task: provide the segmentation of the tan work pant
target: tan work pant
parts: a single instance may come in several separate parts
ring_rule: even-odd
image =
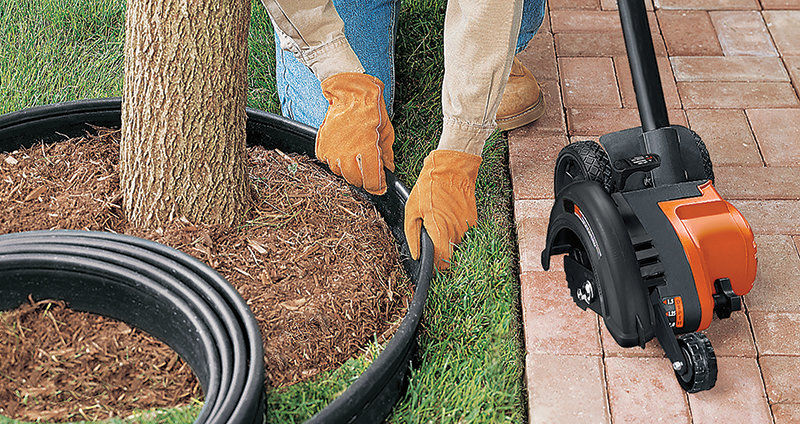
[[[455,150],[480,155],[486,139],[495,130],[495,116],[508,77],[522,15],[522,0],[448,0],[445,19],[444,40],[445,71],[442,90],[443,128],[438,149]],[[262,0],[273,22],[283,49],[290,51],[321,80],[340,72],[364,72],[362,66],[346,39],[343,31],[344,25],[330,0]]]

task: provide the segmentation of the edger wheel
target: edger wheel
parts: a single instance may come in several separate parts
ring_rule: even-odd
[[[678,337],[678,343],[685,359],[685,366],[689,367],[684,374],[676,370],[676,376],[682,388],[689,393],[695,393],[713,388],[717,379],[717,363],[715,354],[709,339],[703,333],[688,333]]]
[[[599,183],[608,193],[613,192],[612,168],[608,155],[600,145],[593,141],[579,141],[566,145],[560,152],[556,161],[554,180],[554,187],[555,195],[559,194],[562,189],[574,181],[589,180]]]

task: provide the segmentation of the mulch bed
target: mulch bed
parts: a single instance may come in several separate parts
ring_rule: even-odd
[[[188,366],[167,346],[148,335],[125,324],[99,316],[67,309],[63,303],[44,301],[28,303],[17,309],[0,315],[0,339],[4,340],[0,348],[2,378],[0,382],[0,402],[3,406],[2,414],[9,417],[31,421],[42,420],[91,420],[114,416],[116,412],[131,412],[143,406],[162,407],[185,404],[202,395],[199,385]]]
[[[202,225],[180,218],[161,228],[146,230],[133,228],[123,216],[118,174],[119,131],[98,128],[98,134],[0,155],[0,234],[45,229],[79,229],[123,233],[153,240],[189,253],[212,266],[237,288],[256,315],[263,337],[268,388],[292,384],[337,367],[361,351],[370,339],[387,339],[407,309],[411,291],[390,232],[376,210],[339,179],[318,168],[310,159],[256,147],[248,148],[251,183],[257,195],[245,223],[238,228]],[[0,414],[19,419],[100,419],[155,407],[178,406],[201,396],[196,380],[182,360],[166,346],[146,334],[110,319],[81,313],[34,298],[32,303],[1,315],[3,328],[0,332]],[[75,355],[88,348],[94,355]]]

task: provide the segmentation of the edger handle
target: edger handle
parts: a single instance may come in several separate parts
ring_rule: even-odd
[[[644,0],[618,0],[618,4],[622,28],[634,86],[643,132],[650,131],[669,126],[668,116],[651,34],[645,7]]]

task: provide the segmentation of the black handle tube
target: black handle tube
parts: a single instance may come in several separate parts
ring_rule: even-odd
[[[624,38],[632,76],[643,131],[645,132],[669,126],[668,116],[651,34],[645,7],[644,0],[619,0],[618,4]]]

